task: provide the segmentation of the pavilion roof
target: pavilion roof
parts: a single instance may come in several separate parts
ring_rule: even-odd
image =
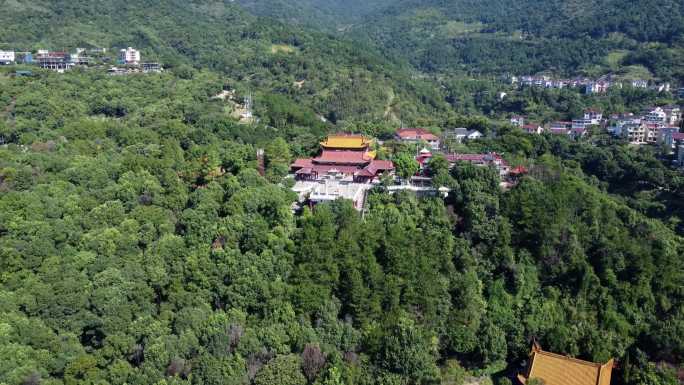
[[[313,163],[328,163],[351,164],[367,164],[373,159],[371,155],[366,152],[362,151],[337,151],[323,150],[320,156],[313,159]]]
[[[321,146],[325,148],[353,149],[362,149],[366,148],[371,145],[371,140],[361,135],[341,134],[336,134],[334,135],[330,135],[325,141],[321,143]]]
[[[518,376],[519,380],[524,384],[530,379],[535,378],[543,380],[546,385],[610,385],[611,376],[613,365],[613,359],[604,364],[591,362],[543,351],[536,343],[530,354],[530,361],[527,376]]]

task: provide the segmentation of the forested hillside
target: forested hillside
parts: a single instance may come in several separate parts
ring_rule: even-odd
[[[222,117],[222,104],[211,100],[217,75],[196,72],[191,80],[171,76],[109,78],[75,74],[12,79],[1,76],[2,110],[10,111],[1,128],[17,137],[1,151],[0,324],[0,381],[9,384],[43,383],[356,384],[461,383],[466,373],[493,374],[502,385],[525,357],[533,336],[550,349],[598,361],[615,355],[622,363],[614,381],[620,384],[672,384],[671,366],[681,362],[684,349],[682,239],[660,221],[649,219],[605,192],[598,179],[607,155],[561,138],[520,136],[516,131],[478,145],[525,159],[534,172],[512,191],[502,192],[492,169],[461,166],[445,176],[455,191],[447,201],[374,193],[364,219],[343,201],[294,218],[290,210],[291,192],[256,174],[255,147],[266,146],[267,177],[275,183],[282,167],[314,131],[286,142],[271,139],[289,132],[257,127],[249,130]],[[616,173],[639,164],[634,150],[624,147],[608,169]],[[681,181],[667,188],[681,191]]]
[[[391,57],[410,60],[418,70],[429,72],[467,72],[495,74],[507,73],[527,74],[545,71],[571,75],[581,74],[596,75],[610,72],[627,77],[652,77],[668,80],[683,81],[684,73],[681,63],[684,59],[684,5],[674,0],[655,3],[648,0],[629,2],[621,0],[581,1],[546,1],[536,0],[514,1],[497,0],[475,1],[453,0],[406,0],[391,2],[380,0],[349,4],[331,0],[288,2],[265,1],[255,2],[243,0],[254,13],[328,27],[333,26],[356,39],[373,43]]]
[[[152,384],[159,385],[512,385],[525,370],[533,340],[549,351],[597,362],[615,358],[612,385],[679,385],[684,369],[684,177],[652,146],[635,147],[591,128],[586,138],[547,134],[531,135],[507,123],[513,113],[541,122],[572,119],[589,107],[613,113],[678,102],[672,94],[628,87],[586,96],[572,89],[512,88],[488,76],[463,77],[464,72],[583,71],[602,57],[584,49],[598,49],[601,54],[624,48],[624,66],[637,59],[664,80],[681,77],[681,64],[655,60],[648,52],[670,52],[674,62],[681,53],[681,3],[665,1],[655,12],[646,1],[633,2],[630,15],[620,15],[618,0],[562,2],[522,1],[358,1],[306,0],[276,2],[193,0],[96,1],[0,0],[0,49],[61,49],[134,46],[167,68],[163,73],[109,76],[104,68],[78,67],[61,74],[27,65],[0,67],[0,385]],[[444,197],[420,197],[406,191],[389,194],[387,174],[368,194],[362,213],[344,199],[293,211],[293,178],[286,176],[294,158],[314,155],[328,132],[357,131],[384,141],[376,156],[417,167],[414,157],[421,147],[391,141],[400,122],[440,130],[459,126],[482,131],[484,138],[454,145],[453,152],[498,155],[524,172],[503,184],[498,169],[459,162],[452,166],[436,152],[425,175],[450,192]],[[256,121],[239,123],[227,91],[240,100],[253,95]],[[647,9],[654,23],[631,29]]]
[[[400,108],[408,119],[411,112],[445,110],[446,106],[427,92],[433,86],[426,86],[425,81],[413,79],[407,70],[385,59],[363,44],[350,42],[321,33],[254,17],[229,1],[172,1],[150,0],[133,4],[125,1],[50,1],[4,0],[0,20],[5,27],[0,30],[0,48],[21,50],[103,47],[111,48],[133,46],[142,49],[143,57],[160,61],[168,68],[182,72],[185,65],[212,70],[227,76],[226,82],[246,92],[274,94],[281,96],[271,97],[265,103],[282,103],[282,110],[299,110],[317,120],[317,116],[331,116],[334,120],[355,119],[396,119],[396,113]]]
[[[684,49],[684,8],[680,2],[674,0],[655,3],[651,1],[624,2],[620,0],[584,1],[480,1],[444,0],[424,1],[404,0],[368,17],[356,31],[361,36],[367,36],[390,54],[408,58],[419,68],[426,71],[446,71],[463,70],[499,74],[505,72],[520,74],[547,71],[574,75],[579,73],[598,74],[610,71],[627,76],[643,76],[642,67],[650,71],[650,75],[667,80],[684,80],[684,71],[681,65]]]
[[[360,22],[363,17],[379,12],[395,2],[391,0],[375,0],[371,1],[357,0],[341,1],[327,0],[238,0],[239,4],[249,11],[257,15],[275,18],[297,24],[311,25],[329,32],[344,31],[351,27],[354,23]]]

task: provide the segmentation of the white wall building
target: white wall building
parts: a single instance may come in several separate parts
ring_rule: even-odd
[[[0,64],[7,65],[7,64],[11,64],[15,62],[15,52],[13,51],[0,51]]]
[[[591,109],[584,111],[583,120],[591,122],[588,124],[593,125],[598,125],[602,122],[603,116],[602,112],[595,110]]]
[[[517,127],[522,127],[525,123],[525,119],[523,116],[515,115],[512,118],[511,116],[510,123],[513,125]]]
[[[673,126],[678,124],[681,119],[681,110],[679,106],[673,105],[669,105],[671,106],[666,106],[662,107],[662,108],[665,113],[667,117],[667,121],[666,123]]]
[[[667,122],[667,114],[662,108],[658,107],[651,110],[643,116],[643,122],[647,124],[654,124],[665,125]]]
[[[128,49],[121,49],[119,53],[119,61],[123,64],[136,65],[140,64],[141,58],[140,51],[137,50],[131,47],[126,48]]]

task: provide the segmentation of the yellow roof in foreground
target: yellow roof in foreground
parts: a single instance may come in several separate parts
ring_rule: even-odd
[[[333,148],[342,148],[357,149],[364,148],[370,145],[371,141],[368,139],[360,135],[332,135],[327,138],[328,139],[320,144],[324,147]]]
[[[612,359],[605,364],[594,363],[543,351],[540,349],[533,349],[531,355],[531,359],[528,376],[524,380],[535,378],[543,380],[546,385],[610,385],[611,374],[613,366],[613,361]]]

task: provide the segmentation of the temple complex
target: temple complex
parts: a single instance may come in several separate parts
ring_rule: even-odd
[[[321,145],[322,151],[317,157],[297,159],[291,166],[297,180],[304,181],[313,181],[323,179],[327,177],[339,177],[358,183],[366,183],[371,182],[385,172],[391,172],[395,169],[392,161],[376,160],[376,153],[370,149],[373,141],[361,135],[343,134],[336,134],[328,137]]]

